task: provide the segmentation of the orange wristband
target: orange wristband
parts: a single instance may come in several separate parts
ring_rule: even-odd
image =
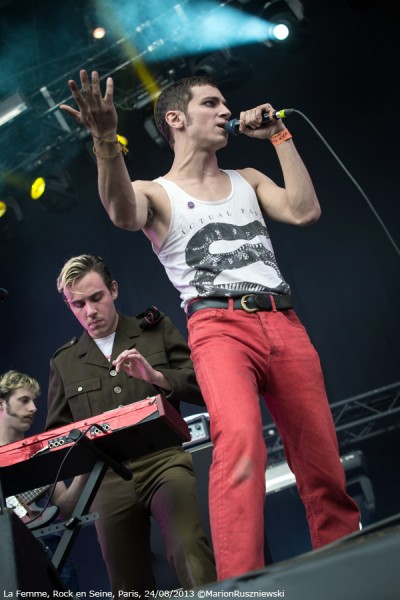
[[[288,130],[289,129],[284,129],[284,130],[280,132],[273,135],[270,139],[271,143],[275,146],[277,146],[287,140],[292,138],[292,136]]]

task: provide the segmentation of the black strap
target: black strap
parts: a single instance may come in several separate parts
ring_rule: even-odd
[[[244,296],[233,298],[233,305],[234,309],[241,309],[250,312],[255,312],[259,310],[266,310],[270,311],[274,309],[270,294],[248,294]],[[195,312],[202,309],[213,308],[228,308],[229,304],[229,298],[225,297],[218,297],[216,298],[200,298],[193,301],[189,304],[187,311],[188,319]],[[277,310],[286,310],[293,307],[291,295],[272,295]]]

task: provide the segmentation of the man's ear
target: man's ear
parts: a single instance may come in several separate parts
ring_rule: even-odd
[[[113,300],[116,300],[118,297],[118,285],[116,281],[112,281],[110,290]]]
[[[182,111],[178,110],[171,110],[166,113],[165,118],[166,121],[169,126],[174,129],[181,129],[184,125],[184,114]]]

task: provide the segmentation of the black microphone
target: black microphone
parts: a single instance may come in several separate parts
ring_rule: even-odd
[[[0,288],[0,302],[4,302],[7,299],[9,294],[8,291],[3,288]]]
[[[269,113],[262,114],[262,125],[266,125],[273,120],[276,120],[284,118],[289,115],[293,113],[295,109],[289,108],[291,109],[282,109],[277,111],[273,111],[272,120]],[[231,135],[237,135],[241,132],[239,130],[240,120],[238,119],[233,119],[228,121],[225,126],[225,130]]]

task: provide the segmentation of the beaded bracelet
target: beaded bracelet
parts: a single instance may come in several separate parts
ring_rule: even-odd
[[[100,138],[96,136],[94,136],[99,142],[104,143],[118,144],[118,150],[116,153],[109,155],[105,155],[99,154],[96,150],[95,145],[93,145],[93,153],[98,157],[104,159],[112,159],[116,157],[120,154],[122,153],[127,154],[128,152],[128,148],[123,144],[122,144],[118,138],[118,134],[116,135],[117,139],[115,140],[109,140],[104,138]]]
[[[270,139],[271,143],[275,146],[277,146],[287,140],[292,138],[292,136],[288,130],[289,129],[284,129],[284,130],[280,132],[273,135]]]

